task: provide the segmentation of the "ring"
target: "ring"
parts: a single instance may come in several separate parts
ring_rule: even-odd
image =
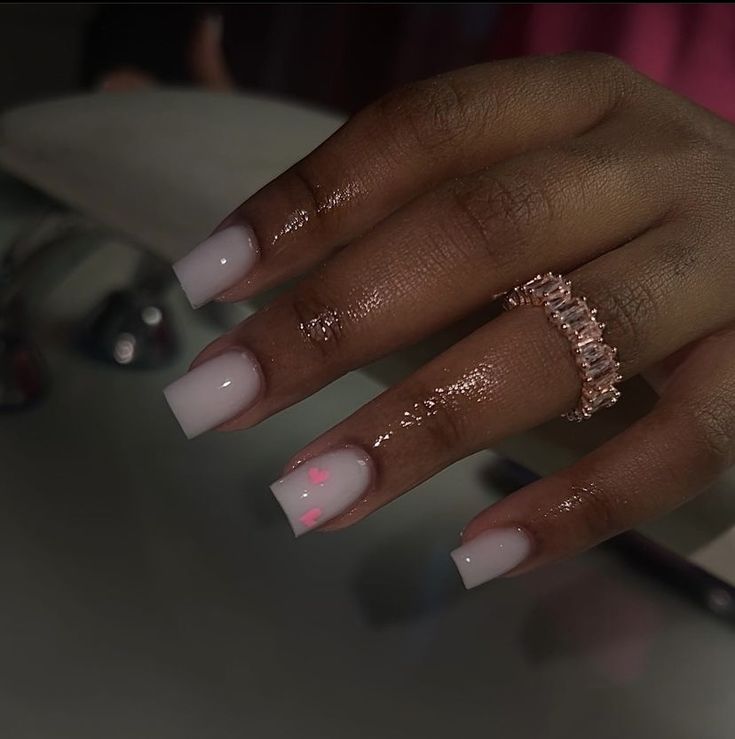
[[[597,410],[614,405],[620,397],[620,392],[614,385],[622,379],[618,371],[617,350],[606,343],[603,338],[604,324],[596,319],[597,310],[589,307],[585,297],[573,297],[571,289],[571,283],[562,276],[550,272],[536,277],[510,290],[504,298],[503,307],[508,310],[528,305],[543,307],[547,318],[569,341],[582,384],[580,397],[575,409],[563,415],[566,420],[579,421],[589,419]]]

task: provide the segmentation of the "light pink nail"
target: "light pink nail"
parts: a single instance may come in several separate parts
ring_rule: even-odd
[[[232,351],[218,356],[198,366],[168,386],[164,391],[166,399],[186,436],[192,438],[232,418],[249,406],[259,393],[262,381],[258,365],[249,353]]]
[[[506,573],[516,567],[529,556],[531,549],[530,539],[520,528],[491,530],[479,535],[450,553],[467,590],[481,584]]]
[[[299,536],[350,508],[367,490],[371,482],[372,468],[369,456],[357,448],[351,447],[326,453],[305,462],[271,486],[271,490],[286,514],[295,534]]]
[[[254,232],[247,226],[231,226],[214,234],[173,265],[174,271],[192,307],[199,307],[229,288],[245,277],[257,260],[258,252]]]

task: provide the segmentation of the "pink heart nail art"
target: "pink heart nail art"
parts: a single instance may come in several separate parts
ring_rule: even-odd
[[[322,515],[322,511],[319,507],[315,507],[310,509],[300,517],[301,523],[308,528],[310,528],[314,526]]]
[[[321,484],[328,480],[330,476],[329,471],[325,469],[321,469],[317,467],[313,467],[308,469],[308,475],[309,479],[312,484]]]

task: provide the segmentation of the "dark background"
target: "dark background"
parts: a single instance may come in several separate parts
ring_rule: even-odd
[[[223,49],[234,80],[242,89],[267,91],[350,113],[398,84],[490,58],[490,46],[504,8],[494,4],[296,4],[186,5],[16,4],[0,5],[0,107],[52,95],[92,88],[111,70],[126,68],[140,69],[165,84],[192,84],[189,56],[193,31],[206,15],[220,15],[223,22]]]

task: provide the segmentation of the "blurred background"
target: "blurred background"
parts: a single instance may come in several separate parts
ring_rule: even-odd
[[[0,734],[11,739],[212,739],[305,737],[318,739],[435,738],[482,732],[522,739],[651,739],[730,739],[735,731],[732,691],[735,659],[735,503],[732,477],[673,515],[568,562],[465,594],[447,554],[457,544],[457,532],[477,511],[540,475],[564,465],[627,423],[653,400],[644,386],[628,388],[619,405],[585,425],[553,424],[459,463],[345,533],[294,540],[267,488],[291,454],[429,356],[430,346],[349,375],[251,430],[185,440],[162,399],[161,388],[183,373],[198,350],[258,307],[252,304],[191,310],[171,277],[170,263],[209,233],[226,212],[326,138],[354,111],[398,85],[461,66],[514,55],[588,49],[618,54],[641,70],[725,116],[734,118],[735,15],[724,5],[620,4],[24,4],[0,4]]]
[[[197,39],[207,21],[220,24],[223,55],[233,85],[250,90],[264,90],[350,113],[398,84],[487,59],[500,8],[492,4],[357,4],[140,5],[62,4],[5,4],[0,7],[0,101],[5,105],[100,86],[110,74],[148,79],[175,85],[215,83],[207,78],[206,61],[195,58]]]
[[[32,4],[8,3],[0,6],[0,106],[51,95],[107,85],[117,89],[146,82],[266,91],[349,114],[397,85],[466,65],[512,56],[586,50],[615,54],[652,78],[729,118],[735,118],[735,104],[727,93],[733,77],[732,42],[735,18],[726,4],[619,3],[615,4],[517,3],[355,4]]]

